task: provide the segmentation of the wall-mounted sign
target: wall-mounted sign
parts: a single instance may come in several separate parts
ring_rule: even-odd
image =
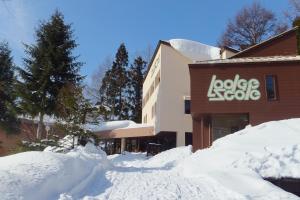
[[[261,94],[259,90],[260,82],[256,79],[252,79],[248,80],[244,79],[241,79],[239,75],[237,74],[233,80],[229,79],[225,80],[219,80],[216,75],[213,75],[211,81],[207,96],[208,96],[210,102],[211,101],[228,101],[237,100],[241,101],[254,100],[259,100],[261,96]]]

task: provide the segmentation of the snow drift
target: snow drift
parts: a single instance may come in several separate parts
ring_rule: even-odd
[[[156,155],[148,160],[145,164],[146,167],[151,167],[156,168],[160,167],[167,168],[171,168],[176,166],[183,160],[188,157],[192,154],[192,146],[189,146],[185,147],[179,147],[165,151],[161,153]]]
[[[256,172],[261,176],[265,178],[277,178],[275,179],[284,178],[300,178],[300,145],[293,145],[282,148],[276,152],[269,150],[266,148],[264,153],[260,156],[256,156],[250,153],[246,153],[244,157],[240,160],[235,163],[234,167],[239,168],[247,168],[251,169]]]
[[[200,177],[204,175],[208,175],[230,189],[250,198],[251,199],[285,199],[294,198],[285,193],[280,189],[267,182],[262,179],[261,175],[271,175],[275,177],[279,177],[284,174],[287,177],[298,177],[300,172],[299,163],[300,163],[298,146],[300,142],[300,119],[289,119],[291,120],[274,121],[266,123],[253,127],[248,127],[245,129],[217,140],[213,143],[212,147],[203,150],[199,150],[182,162],[176,169],[182,172],[185,177]],[[266,149],[271,152],[277,152],[277,155],[273,154],[266,154]],[[285,160],[284,164],[278,165],[282,160]],[[285,151],[289,149],[287,154]]]
[[[62,154],[49,152],[26,152],[0,158],[0,200],[25,199],[37,200],[42,199],[58,199],[61,192],[70,191],[77,194],[85,185],[86,180],[91,179],[91,174],[96,173],[105,173],[103,172],[108,166],[108,162],[106,158],[106,154],[91,144],[88,144],[84,147],[80,147],[66,154]]]

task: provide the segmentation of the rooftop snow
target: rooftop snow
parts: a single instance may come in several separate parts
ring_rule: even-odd
[[[236,63],[248,63],[267,62],[276,62],[295,61],[300,61],[300,56],[298,55],[296,56],[278,56],[260,57],[253,57],[241,58],[225,59],[221,59],[205,61],[197,61],[196,64],[217,64]]]
[[[121,121],[114,121],[102,122],[99,124],[98,125],[88,124],[85,125],[85,128],[93,132],[98,132],[112,130],[119,129],[136,128],[149,127],[149,125],[143,124],[138,124],[130,120],[125,120]]]
[[[186,57],[192,60],[193,61],[206,60],[219,59],[220,57],[220,50],[219,48],[207,45],[194,41],[183,39],[172,39],[168,41],[173,48]]]

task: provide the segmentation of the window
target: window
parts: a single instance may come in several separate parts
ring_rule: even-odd
[[[267,75],[266,78],[266,88],[267,98],[270,102],[272,100],[276,100],[278,99],[277,88],[277,81],[276,76],[272,75]]]
[[[192,145],[193,141],[192,133],[190,132],[185,132],[185,146]]]
[[[152,107],[152,119],[153,119],[156,113],[156,103],[154,103],[154,105]]]
[[[185,108],[185,114],[190,114],[191,113],[190,108],[191,105],[190,100],[184,100]]]
[[[155,88],[159,85],[160,81],[160,71],[159,71],[156,76],[155,81]]]
[[[154,90],[154,84],[153,82],[150,88],[150,96],[153,94]]]

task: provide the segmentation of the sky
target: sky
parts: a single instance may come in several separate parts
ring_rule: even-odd
[[[177,38],[188,39],[198,41],[210,45],[216,45],[217,41],[224,30],[229,19],[234,17],[241,8],[252,3],[254,0],[147,0],[32,0],[0,0],[0,40],[5,40],[9,43],[15,62],[18,66],[22,66],[22,58],[25,57],[23,44],[33,44],[35,39],[34,32],[41,20],[48,20],[57,8],[64,14],[67,23],[72,23],[75,39],[79,45],[74,52],[74,55],[80,55],[79,60],[85,63],[81,70],[81,74],[86,76],[86,82],[89,83],[101,64],[109,57],[113,58],[120,44],[124,42],[127,48],[131,60],[137,55],[142,53],[149,47],[155,49],[156,45],[159,40],[167,40]],[[289,5],[288,0],[255,0],[262,4],[263,6],[281,16],[283,12],[289,9]]]

